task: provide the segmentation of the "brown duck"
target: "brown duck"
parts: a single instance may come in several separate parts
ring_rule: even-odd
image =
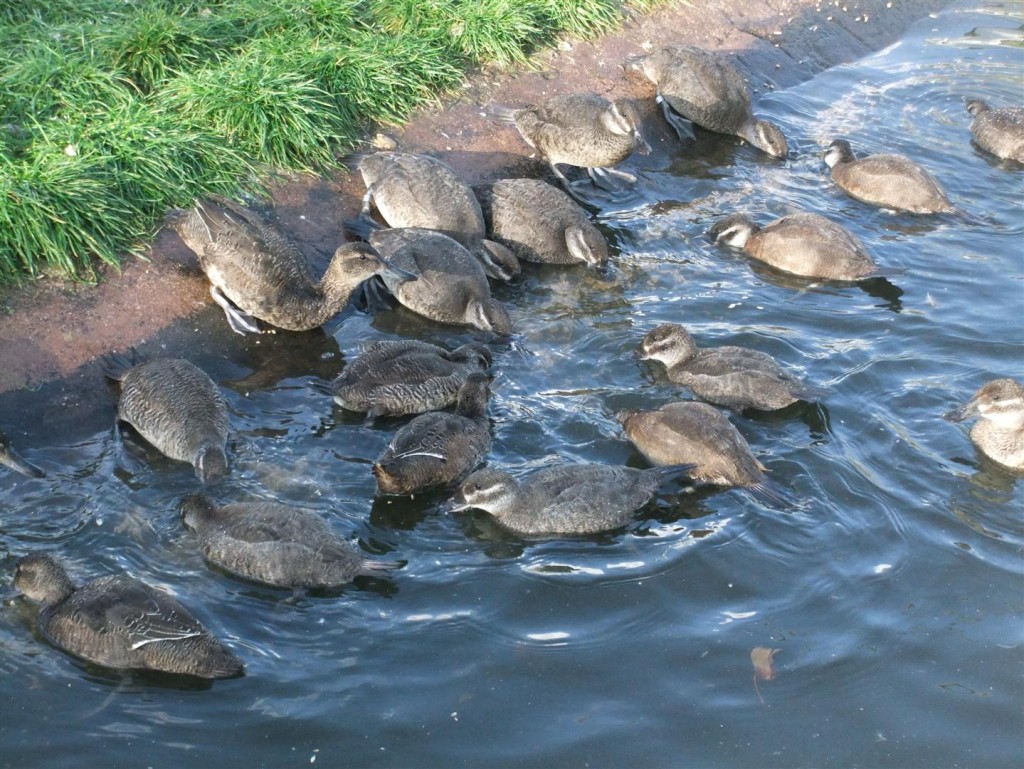
[[[241,660],[227,648],[174,597],[128,576],[111,576],[99,578],[79,587],[74,584],[62,566],[50,555],[36,551],[20,558],[15,567],[14,586],[28,597],[42,603],[38,619],[39,632],[55,646],[76,657],[107,668],[123,670],[148,670],[213,679],[239,676],[245,671]]]
[[[505,245],[486,239],[485,223],[480,205],[469,186],[444,162],[426,155],[397,152],[380,152],[361,157],[359,169],[367,188],[363,201],[362,215],[369,216],[372,202],[388,225],[394,228],[417,227],[440,231],[460,243],[478,258],[490,278],[507,281],[522,272],[518,261]]]
[[[367,244],[360,242],[346,243],[338,248],[322,279],[316,280],[305,257],[293,242],[254,213],[223,197],[206,201],[197,201],[193,209],[171,211],[167,219],[188,247],[197,254],[201,266],[211,283],[211,296],[221,306],[232,329],[238,333],[260,333],[254,318],[286,330],[303,331],[319,327],[346,305],[360,283],[375,275],[387,272],[395,281],[410,277],[393,268]]]

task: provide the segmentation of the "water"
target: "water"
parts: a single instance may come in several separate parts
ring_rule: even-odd
[[[522,283],[503,290],[528,352],[498,350],[492,463],[522,470],[559,459],[644,464],[621,435],[613,414],[621,408],[659,405],[686,394],[632,356],[641,336],[661,321],[683,322],[703,344],[742,344],[768,351],[833,392],[823,405],[799,405],[777,414],[733,417],[777,482],[805,501],[796,511],[767,510],[739,491],[696,495],[604,537],[527,544],[496,529],[483,514],[442,515],[437,494],[410,501],[375,500],[370,466],[398,423],[369,423],[336,409],[309,381],[334,375],[360,344],[395,333],[457,344],[471,338],[403,314],[345,315],[330,333],[242,340],[230,360],[198,351],[194,360],[215,373],[232,408],[232,473],[219,498],[268,497],[320,511],[369,553],[408,562],[392,578],[359,581],[336,596],[298,596],[234,581],[206,568],[176,516],[177,501],[195,486],[191,471],[127,440],[122,450],[106,424],[22,453],[51,471],[43,483],[2,474],[0,542],[6,583],[16,556],[35,547],[58,551],[78,578],[124,570],[175,593],[245,658],[247,676],[210,686],[136,676],[123,680],[69,659],[32,636],[33,608],[7,590],[0,618],[3,675],[2,763],[11,766],[307,766],[1019,766],[1024,758],[1021,724],[1024,482],[976,456],[964,429],[939,418],[992,376],[1024,376],[1020,318],[1024,303],[1024,174],[971,148],[963,96],[981,96],[996,105],[1022,103],[1022,4],[962,6],[916,25],[897,46],[762,100],[761,111],[781,124],[798,158],[783,167],[728,139],[702,134],[699,146],[643,161],[648,200],[602,211],[601,222],[619,253],[615,280],[602,282],[577,271],[527,269]],[[799,207],[844,221],[884,267],[904,268],[905,275],[849,287],[781,279],[708,242],[704,232],[719,215],[743,209],[761,223]],[[917,218],[878,212],[841,195],[829,181],[819,150],[838,135],[861,151],[904,151],[932,170],[969,217]],[[776,679],[753,684],[752,649],[775,648]]]

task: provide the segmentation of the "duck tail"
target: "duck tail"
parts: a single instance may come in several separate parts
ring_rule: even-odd
[[[955,217],[967,225],[982,226],[990,226],[990,222],[970,212],[952,204],[937,213],[943,214],[949,214]]]
[[[516,115],[519,110],[514,108],[498,105],[491,105],[487,112],[487,116],[492,119],[497,121],[514,125],[516,121]]]
[[[877,267],[866,277],[871,278],[880,278],[901,277],[907,275],[907,270],[904,268],[899,268]]]
[[[194,208],[183,208],[175,207],[167,210],[164,217],[164,221],[166,225],[177,231],[182,227],[186,219],[194,212]]]
[[[200,673],[204,677],[217,679],[234,678],[244,675],[244,664],[240,658],[227,648],[218,644],[219,648],[212,649],[206,662],[206,669]]]
[[[351,219],[345,220],[343,225],[346,232],[363,241],[368,241],[371,233],[384,228],[368,217],[361,216]]]
[[[374,153],[364,150],[358,150],[342,156],[338,162],[351,173],[357,171],[363,160]]]
[[[799,387],[794,389],[794,393],[800,400],[808,402],[816,402],[825,398],[830,394],[830,390],[825,387],[813,385],[805,383],[801,383]]]
[[[376,559],[363,561],[358,573],[362,576],[377,576],[386,574],[401,568],[405,566],[407,562],[400,560],[379,560]]]
[[[104,376],[113,381],[122,381],[124,376],[127,371],[143,362],[135,349],[131,348],[127,354],[113,353],[109,353],[100,357],[100,365]]]
[[[677,479],[681,477],[690,478],[690,474],[698,465],[689,462],[685,464],[679,464],[663,466],[653,469],[658,475],[660,483],[664,483],[668,481]]]
[[[758,503],[777,510],[791,510],[799,507],[799,499],[789,490],[767,479],[763,479],[758,482],[741,488],[747,493]]]

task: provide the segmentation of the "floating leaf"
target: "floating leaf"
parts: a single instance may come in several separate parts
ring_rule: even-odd
[[[758,686],[758,680],[771,681],[775,679],[774,655],[781,650],[764,647],[755,647],[751,652],[751,658],[754,668],[753,685],[761,703],[764,704],[764,700],[760,693]]]

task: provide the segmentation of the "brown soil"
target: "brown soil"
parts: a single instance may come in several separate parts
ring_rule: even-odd
[[[634,19],[620,31],[591,42],[572,41],[536,57],[528,71],[514,73],[486,70],[477,74],[449,101],[424,109],[404,128],[386,130],[404,150],[430,153],[443,158],[472,185],[501,176],[541,176],[547,171],[511,127],[496,123],[482,114],[487,104],[526,105],[560,92],[587,91],[636,98],[646,112],[644,130],[656,151],[643,161],[657,162],[659,144],[678,141],[655,112],[651,85],[626,79],[619,64],[627,57],[666,44],[693,44],[729,52],[749,77],[756,102],[758,92],[792,86],[835,64],[852,60],[895,41],[912,22],[947,5],[949,0],[676,0],[654,13]],[[44,279],[32,287],[0,293],[0,421],[10,433],[23,430],[39,440],[49,416],[51,432],[61,432],[69,408],[86,407],[98,395],[108,401],[96,360],[106,352],[141,345],[157,347],[166,354],[213,355],[241,344],[212,302],[195,257],[169,229],[162,230],[148,252],[148,260],[132,259],[119,273],[106,269],[98,286],[80,286]],[[272,186],[273,216],[320,270],[343,237],[342,222],[357,213],[363,191],[360,179],[342,172],[329,179],[298,177],[275,180]]]

